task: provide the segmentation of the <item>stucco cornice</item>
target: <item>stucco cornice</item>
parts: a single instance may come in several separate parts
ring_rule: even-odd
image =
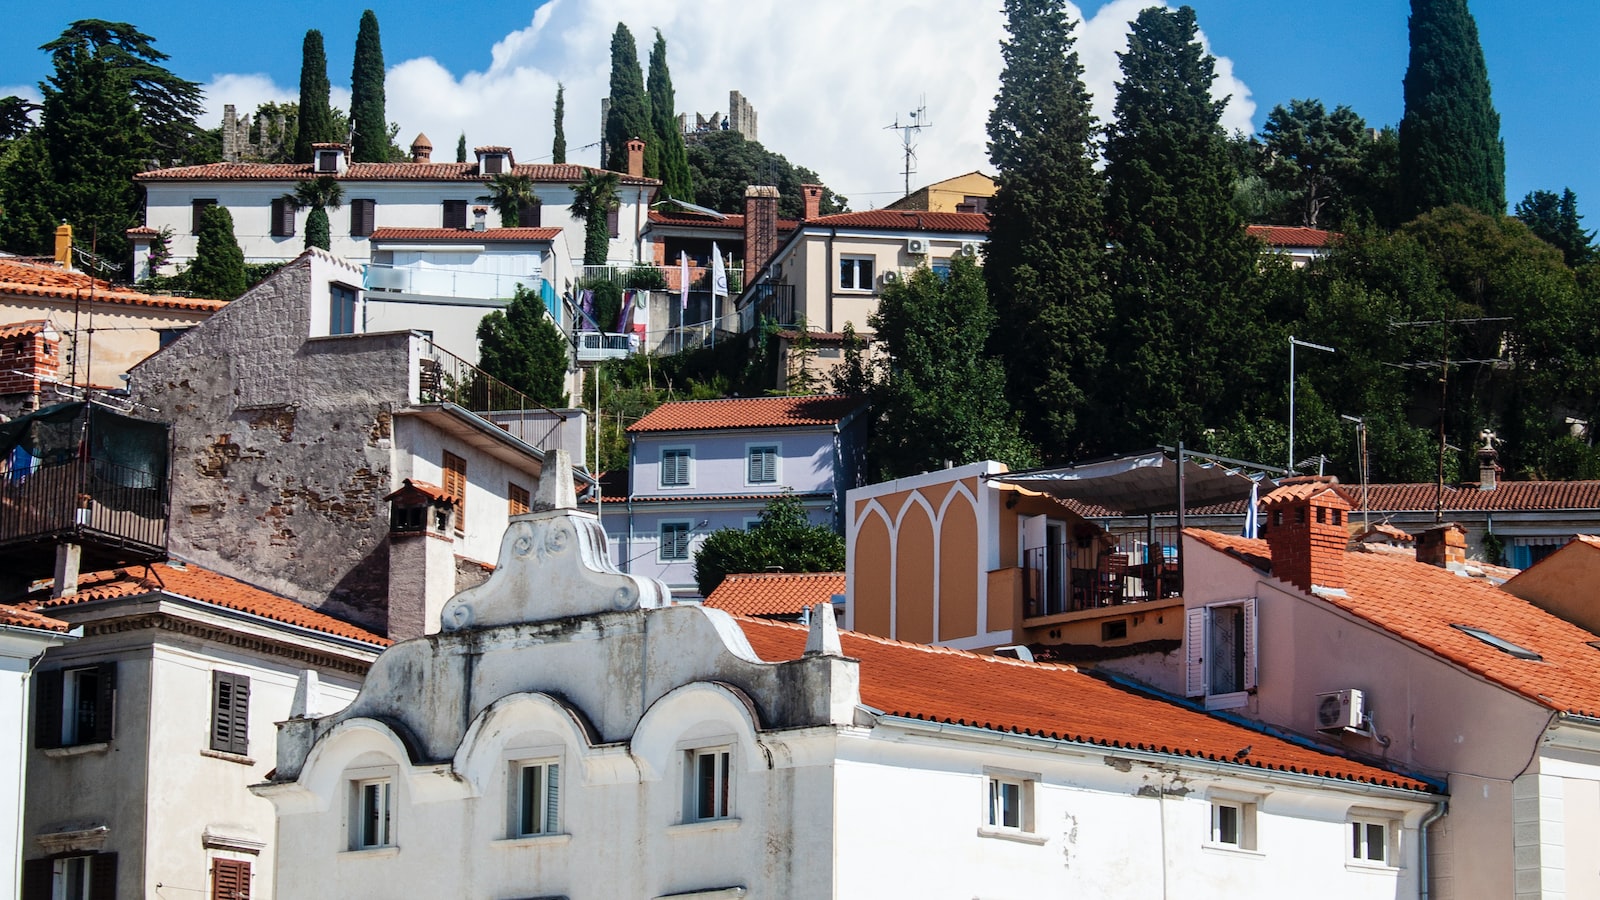
[[[310,666],[364,676],[371,665],[370,660],[360,660],[283,641],[245,634],[214,625],[159,612],[148,613],[84,623],[85,636],[110,635],[152,630],[192,637],[281,658]]]

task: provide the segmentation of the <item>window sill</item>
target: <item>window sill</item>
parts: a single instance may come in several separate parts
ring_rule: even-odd
[[[741,820],[735,817],[724,818],[682,823],[669,826],[666,831],[668,835],[679,835],[733,830],[739,827]]]
[[[1244,691],[1223,694],[1209,695],[1205,697],[1204,704],[1206,710],[1220,710],[1240,708],[1246,706],[1249,701],[1249,691]]]
[[[206,757],[248,766],[254,766],[257,761],[245,755],[209,749],[201,749],[200,755]]]
[[[1397,867],[1384,863],[1373,861],[1346,860],[1345,867],[1347,871],[1396,877],[1401,870]]]
[[[570,843],[572,837],[570,833],[557,833],[530,835],[520,837],[500,839],[491,842],[492,846],[504,848],[535,847],[544,846],[563,846]]]
[[[67,758],[84,755],[105,752],[109,750],[110,746],[109,742],[97,742],[54,748],[47,748],[42,751],[47,758]]]
[[[394,858],[400,851],[399,845],[390,845],[381,847],[350,849],[341,852],[341,856],[348,858]]]
[[[1264,858],[1265,854],[1258,850],[1244,847],[1234,844],[1208,842],[1201,844],[1204,852],[1256,858]]]
[[[981,826],[976,830],[979,837],[999,839],[1038,846],[1048,842],[1048,836],[1016,829],[998,828],[986,826]]]

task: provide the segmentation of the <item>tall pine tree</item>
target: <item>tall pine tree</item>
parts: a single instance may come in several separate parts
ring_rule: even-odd
[[[59,37],[40,48],[50,52],[58,71],[80,49],[108,65],[123,84],[139,114],[150,147],[147,153],[165,162],[176,159],[210,163],[218,158],[203,151],[202,132],[194,120],[202,110],[202,93],[199,85],[178,76],[160,65],[168,56],[154,48],[155,39],[128,23],[91,19],[73,21]]]
[[[556,97],[554,111],[554,134],[552,146],[552,163],[557,164],[566,164],[566,139],[564,129],[564,85],[558,82],[558,91]]]
[[[1115,443],[1101,449],[1123,449],[1195,438],[1213,416],[1238,408],[1258,349],[1249,336],[1255,317],[1246,314],[1247,285],[1255,273],[1258,245],[1248,236],[1231,202],[1233,170],[1220,117],[1226,101],[1211,97],[1215,61],[1199,44],[1194,10],[1186,6],[1175,10],[1148,7],[1133,21],[1128,50],[1120,54],[1122,75],[1106,146],[1106,218],[1112,247],[1107,259],[1116,323],[1107,339],[1117,365],[1106,386],[1113,402],[1100,418]]]
[[[1074,44],[1073,25],[1061,0],[1005,0],[1010,39],[1002,42],[1001,86],[988,122],[990,157],[997,170],[998,192],[990,203],[990,229],[984,272],[998,317],[990,346],[1006,364],[1008,393],[1028,433],[1047,459],[1075,456],[1082,442],[1072,436],[1080,430],[1080,417],[1103,360],[1097,338],[1110,311],[1098,268],[1103,254],[1101,180],[1094,168],[1098,130]]]
[[[649,59],[648,91],[653,133],[648,139],[659,148],[659,177],[663,181],[664,196],[680,199],[690,199],[694,194],[686,149],[675,113],[675,98],[666,57],[667,45],[659,29]]]
[[[1400,127],[1400,171],[1401,207],[1406,218],[1458,202],[1490,215],[1502,215],[1505,209],[1505,160],[1499,117],[1492,104],[1489,78],[1474,19],[1468,11],[1466,0],[1412,0],[1409,23],[1410,58],[1403,84],[1405,111]]]
[[[362,13],[356,44],[351,84],[352,96],[351,120],[355,136],[351,159],[355,162],[385,162],[389,160],[390,140],[385,109],[385,73],[378,21],[374,12],[369,9]]]
[[[607,155],[604,167],[614,172],[627,173],[628,155],[627,141],[636,138],[646,141],[645,160],[645,174],[655,178],[659,149],[651,138],[650,110],[634,37],[624,24],[619,23],[613,37],[611,47],[610,104],[605,124],[604,137]]]
[[[331,88],[327,75],[327,66],[322,34],[318,29],[307,30],[303,43],[299,101],[298,127],[293,153],[293,162],[308,163],[313,161],[312,144],[343,140],[344,136],[336,133],[330,99]]]

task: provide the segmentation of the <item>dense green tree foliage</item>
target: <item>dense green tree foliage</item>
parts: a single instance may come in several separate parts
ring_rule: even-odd
[[[801,184],[822,184],[819,176],[812,170],[791,164],[784,156],[768,150],[757,141],[748,140],[734,130],[711,132],[698,137],[686,147],[694,192],[692,202],[724,213],[743,214],[745,191],[749,185],[769,185],[777,187],[780,193],[779,214],[782,218],[800,219],[805,211]],[[848,211],[848,201],[824,186],[819,212],[825,214]]]
[[[695,582],[702,596],[708,596],[730,574],[763,572],[775,567],[785,572],[839,572],[845,569],[845,540],[829,526],[811,524],[802,502],[790,494],[769,501],[756,525],[748,531],[728,528],[716,530],[702,544],[695,557]]]
[[[1277,106],[1268,115],[1262,133],[1268,181],[1273,187],[1287,192],[1293,200],[1295,216],[1291,224],[1317,228],[1344,219],[1350,186],[1360,171],[1364,147],[1367,142],[1365,121],[1348,106],[1338,106],[1330,114],[1320,100],[1291,100],[1288,107]]]
[[[392,138],[385,110],[385,71],[378,20],[374,12],[368,8],[361,16],[354,56],[351,85],[351,121],[354,127],[354,140],[351,158],[353,162],[388,162],[391,157]]]
[[[479,198],[479,202],[486,202],[496,210],[500,218],[502,227],[518,227],[522,224],[520,218],[522,209],[537,202],[537,197],[532,180],[529,176],[507,172],[502,172],[492,177],[487,184],[489,191],[487,196]]]
[[[668,45],[658,29],[649,59],[648,89],[652,129],[651,141],[659,148],[659,177],[663,183],[662,190],[666,197],[688,199],[693,196],[692,177],[681,130],[678,124],[674,92],[666,57]]]
[[[154,48],[154,39],[130,24],[93,19],[76,20],[56,39],[40,47],[50,52],[57,71],[73,65],[72,60],[80,51],[102,62],[113,71],[137,110],[150,156],[166,163],[176,159],[191,162],[211,162],[212,158],[198,158],[195,154],[200,130],[194,121],[202,109],[202,93],[198,84],[179,77],[160,65],[168,56]]]
[[[1560,195],[1547,191],[1530,192],[1516,205],[1515,214],[1536,235],[1561,251],[1567,264],[1575,268],[1592,261],[1596,254],[1592,243],[1596,232],[1584,230],[1581,225],[1582,216],[1577,212],[1577,197],[1571,189],[1565,189]]]
[[[1260,247],[1248,235],[1231,202],[1234,170],[1219,121],[1224,102],[1210,96],[1215,60],[1200,47],[1193,9],[1146,8],[1133,23],[1127,51],[1120,54],[1123,74],[1106,143],[1106,215],[1111,249],[1106,258],[1115,316],[1106,338],[1114,372],[1102,382],[1104,450],[1182,441],[1193,443],[1206,424],[1241,407],[1257,385],[1240,374],[1254,371],[1262,361],[1261,311],[1247,301]]]
[[[331,230],[327,209],[340,209],[343,198],[343,188],[333,176],[322,175],[315,178],[298,182],[289,199],[298,207],[310,209],[305,229],[305,249],[316,247],[325,250],[331,250]]]
[[[299,100],[299,116],[293,152],[293,162],[308,163],[313,161],[312,144],[342,141],[345,135],[336,131],[330,99],[330,91],[323,37],[319,30],[311,29],[306,32],[303,42]]]
[[[650,106],[639,61],[635,39],[627,27],[619,22],[611,43],[611,63],[609,89],[610,104],[604,125],[605,157],[604,167],[615,172],[626,173],[628,169],[628,141],[636,138],[646,142],[644,174],[654,178],[658,169],[659,148],[652,138]]]
[[[1499,116],[1492,103],[1490,83],[1476,25],[1465,0],[1412,0],[1409,24],[1410,58],[1403,84],[1405,111],[1400,127],[1400,180],[1403,212],[1408,218],[1438,207],[1459,203],[1488,214],[1500,215],[1505,209],[1505,163]]]
[[[0,98],[0,149],[6,144],[24,136],[33,130],[34,126],[33,116],[41,109],[40,105],[14,95]]]
[[[43,134],[37,128],[8,144],[0,156],[0,247],[17,254],[34,255],[49,253],[52,246],[54,229],[59,222],[54,212],[56,206],[53,176]]]
[[[1099,133],[1074,47],[1073,25],[1061,0],[1006,0],[1009,40],[1002,42],[1001,86],[988,121],[989,153],[997,171],[998,192],[990,203],[990,240],[986,246],[985,274],[998,318],[990,346],[1005,363],[1009,401],[1022,414],[1024,428],[1048,459],[1063,459],[1081,450],[1078,427],[1092,384],[1104,362],[1099,336],[1111,311],[1099,268],[1103,251],[1101,195],[1104,181],[1094,168]]]
[[[571,218],[585,223],[584,266],[605,265],[609,256],[610,236],[608,214],[620,204],[617,193],[620,178],[616,173],[590,169],[585,171],[581,182],[572,188],[573,199],[569,207]]]
[[[568,399],[564,386],[568,363],[567,343],[560,330],[551,320],[537,294],[520,285],[504,310],[492,312],[480,322],[477,331],[480,350],[480,366],[484,371],[541,404],[553,408],[566,407]]]
[[[565,164],[567,151],[564,124],[565,103],[564,96],[564,85],[558,82],[558,89],[555,102],[554,113],[554,135],[552,145],[552,164]]]
[[[467,151],[465,134],[464,132],[459,135],[456,147],[456,157],[455,161],[458,163],[463,163],[467,162]]]
[[[201,213],[195,258],[186,271],[187,287],[194,295],[213,299],[232,300],[247,290],[244,257],[235,237],[232,216],[226,208],[219,205],[210,205]]]
[[[872,456],[882,480],[903,477],[941,468],[948,461],[958,465],[988,459],[999,460],[1019,469],[1035,463],[1035,450],[1022,438],[1018,422],[1005,398],[1005,373],[998,359],[991,355],[989,345],[996,318],[989,301],[983,273],[971,259],[955,257],[947,278],[923,266],[902,282],[884,288],[877,310],[869,320],[881,349],[891,358],[867,389],[873,408]]]

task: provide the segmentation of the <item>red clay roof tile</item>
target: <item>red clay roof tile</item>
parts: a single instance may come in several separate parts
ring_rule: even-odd
[[[861,398],[847,395],[821,395],[816,396],[750,398],[669,402],[663,404],[626,429],[632,433],[770,427],[821,426],[837,424],[865,403]]]
[[[48,320],[28,320],[9,324],[0,325],[0,340],[9,339],[26,335],[38,334],[51,329]]]
[[[804,221],[807,227],[845,227],[900,231],[951,232],[987,235],[989,228],[989,216],[985,213],[950,213],[884,209],[826,215]]]
[[[0,605],[0,626],[45,630],[55,632],[67,632],[70,628],[69,623],[43,615],[33,611],[16,606]]]
[[[1432,790],[1422,781],[1295,743],[1169,701],[1081,673],[1072,666],[1026,662],[845,632],[840,635],[844,655],[860,660],[860,693],[863,704],[893,715],[1116,748],[1122,748],[1420,791]],[[804,654],[806,627],[753,618],[738,619],[758,657],[771,661],[794,659]]]
[[[0,294],[67,299],[79,298],[104,303],[204,311],[214,311],[226,306],[226,301],[153,295],[118,287],[82,272],[70,271],[54,266],[0,258]]]
[[[1251,225],[1246,227],[1249,234],[1262,240],[1270,246],[1279,247],[1326,247],[1342,236],[1338,233],[1313,228],[1255,225]]]
[[[704,602],[705,606],[744,616],[799,615],[803,609],[817,603],[830,601],[833,595],[845,593],[845,573],[754,573],[750,574],[729,574]]]

